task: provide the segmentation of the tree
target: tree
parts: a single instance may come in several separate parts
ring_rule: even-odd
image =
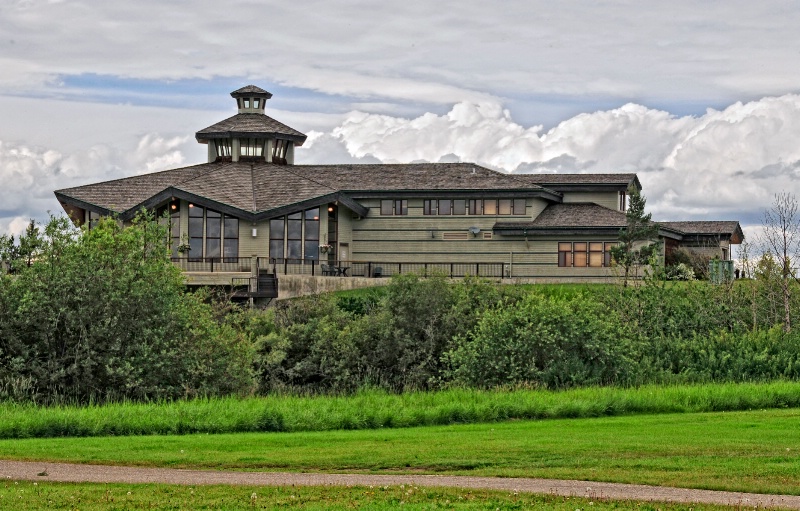
[[[792,284],[797,281],[796,270],[793,266],[800,256],[800,216],[798,212],[798,205],[796,197],[789,193],[776,194],[771,207],[765,211],[762,223],[763,227],[761,240],[765,254],[769,254],[776,263],[778,271],[774,272],[778,280],[783,308],[783,327],[785,332],[790,332],[792,320],[791,316]]]
[[[651,241],[658,237],[658,226],[651,221],[651,214],[645,212],[646,199],[635,186],[630,186],[628,190],[629,198],[629,207],[626,213],[626,227],[620,230],[618,245],[612,248],[611,252],[613,260],[624,270],[624,286],[627,286],[632,270],[637,274],[639,267],[650,263],[659,250],[658,242]]]
[[[249,384],[249,365],[251,361],[246,344],[236,332],[214,320],[211,309],[195,295],[187,293],[179,270],[170,262],[165,229],[144,212],[135,219],[132,226],[123,229],[115,219],[104,219],[90,230],[76,229],[66,217],[51,218],[41,231],[35,224],[23,237],[27,237],[26,246],[36,247],[35,258],[21,253],[12,263],[17,270],[16,276],[0,278],[0,382],[24,380],[33,382],[33,394],[27,397],[42,402],[82,402],[121,399],[155,399],[234,392]]]

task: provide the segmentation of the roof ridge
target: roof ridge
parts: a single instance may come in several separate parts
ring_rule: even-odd
[[[136,175],[123,177],[97,183],[94,183],[55,190],[54,192],[61,192],[95,185],[113,183],[140,178],[149,177],[173,172],[180,171],[187,171],[185,170],[207,165],[207,163],[198,163],[200,164],[190,165],[185,167],[181,167]]]

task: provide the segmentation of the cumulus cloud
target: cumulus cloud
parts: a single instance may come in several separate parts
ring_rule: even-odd
[[[133,175],[138,170],[150,172],[171,168],[183,163],[184,157],[178,147],[185,142],[184,138],[165,138],[153,133],[144,135],[135,148],[114,147],[104,144],[94,145],[83,150],[67,154],[51,149],[0,140],[0,222],[0,233],[20,233],[31,218],[41,221],[46,220],[47,212],[60,213],[60,208],[53,194],[54,190]]]
[[[354,111],[329,135],[341,143],[353,159],[373,156],[385,162],[438,161],[472,161],[510,172],[637,172],[643,184],[652,211],[661,219],[720,218],[753,219],[777,191],[796,189],[800,170],[800,96],[790,94],[747,103],[736,103],[721,111],[710,109],[702,116],[674,116],[666,112],[630,103],[616,109],[576,115],[545,132],[538,126],[525,128],[512,119],[510,112],[497,103],[459,103],[444,115],[426,114],[410,119]]]

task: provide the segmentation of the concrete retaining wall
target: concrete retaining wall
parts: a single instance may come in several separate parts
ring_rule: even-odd
[[[390,278],[343,277],[316,276],[296,275],[280,275],[278,278],[279,295],[278,300],[293,298],[301,296],[330,292],[386,285],[390,282]]]

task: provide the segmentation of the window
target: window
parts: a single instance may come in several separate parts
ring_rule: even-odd
[[[199,260],[203,258],[212,258],[218,260],[223,257],[228,258],[237,258],[239,240],[238,227],[238,219],[198,205],[189,203],[189,230],[188,234],[190,246],[189,259]]]
[[[269,225],[270,236],[269,257],[277,259],[280,263],[284,256],[284,245],[285,223],[285,217],[280,217],[282,218],[271,219]]]
[[[619,210],[622,211],[626,211],[627,207],[627,196],[625,191],[620,191],[619,194]]]
[[[240,141],[240,153],[242,157],[259,157],[263,156],[263,152],[265,140],[264,139],[248,138],[242,138]]]
[[[222,139],[220,140],[215,140],[214,142],[216,151],[216,155],[218,159],[226,159],[231,157],[231,139]]]
[[[453,215],[466,215],[466,200],[461,199],[457,199],[452,201],[453,205]]]
[[[610,267],[612,263],[611,256],[611,249],[616,243],[604,242],[560,242],[558,245],[558,267]]]
[[[470,199],[469,202],[469,215],[483,215],[483,201],[479,199]]]
[[[497,215],[497,200],[483,200],[483,215]]]
[[[438,201],[438,215],[451,215],[452,211],[452,201],[448,199],[443,199]]]
[[[289,140],[275,139],[273,148],[272,157],[272,163],[283,165],[287,164],[286,154],[288,150]]]
[[[526,215],[526,199],[513,199],[513,215]]]
[[[320,229],[319,214],[319,208],[315,208],[304,211],[304,248],[303,255],[304,259],[310,259],[319,260],[319,241],[320,237],[319,233]]]
[[[255,99],[253,99],[253,108],[258,109],[260,104],[260,100],[257,98]]]
[[[320,227],[320,208],[314,208],[270,220],[270,257],[282,262],[284,258],[296,263],[301,259],[319,259]]]
[[[381,216],[394,215],[408,215],[408,200],[381,200]]]
[[[250,108],[250,98],[244,98],[244,108]]]
[[[512,201],[509,199],[500,199],[498,202],[499,206],[498,207],[498,215],[512,215]]]
[[[425,199],[423,203],[423,215],[436,215],[437,213],[436,204],[437,206],[437,200],[429,200]]]
[[[101,214],[91,211],[89,213],[89,218],[88,229],[90,230],[96,227],[98,224],[101,218]]]
[[[168,231],[167,236],[167,240],[170,246],[171,252],[171,257],[179,257],[180,255],[177,250],[181,242],[180,221],[180,200],[172,200],[170,203],[157,210],[157,217],[160,224],[165,225]]]

